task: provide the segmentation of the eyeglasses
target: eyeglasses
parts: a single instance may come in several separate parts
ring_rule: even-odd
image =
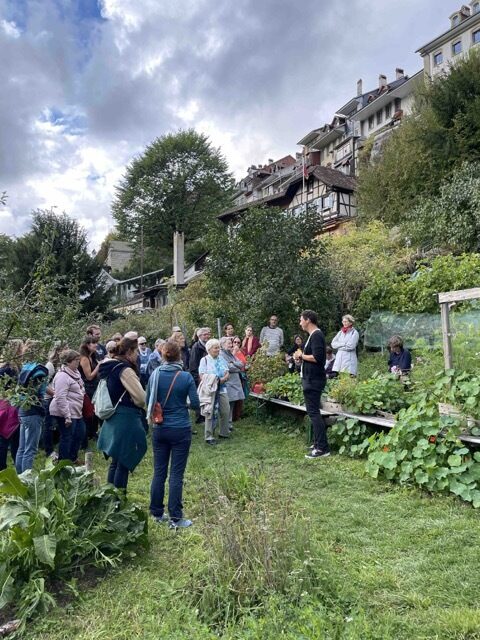
[[[140,342],[137,344],[142,345],[146,345],[146,342]]]
[[[233,341],[233,344],[241,344],[241,342],[237,340]]]

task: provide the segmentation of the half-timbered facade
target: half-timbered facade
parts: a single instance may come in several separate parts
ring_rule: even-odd
[[[356,213],[356,206],[355,193],[356,183],[355,179],[337,170],[318,165],[308,167],[304,173],[303,168],[299,167],[291,178],[285,182],[281,190],[271,196],[239,205],[221,214],[218,218],[227,224],[233,221],[243,214],[247,209],[253,206],[277,206],[283,209],[292,209],[299,215],[306,215],[309,207],[315,206],[321,213],[324,223],[319,233],[330,231],[355,217]]]

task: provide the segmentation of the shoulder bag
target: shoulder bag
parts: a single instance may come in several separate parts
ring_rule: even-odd
[[[152,420],[153,424],[162,424],[164,420],[162,404],[157,400],[154,405],[152,415]],[[176,380],[181,371],[177,371],[172,381],[168,390],[166,398],[163,406],[165,407],[167,403],[173,387]]]

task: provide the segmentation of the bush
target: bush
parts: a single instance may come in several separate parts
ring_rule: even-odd
[[[274,356],[268,356],[263,348],[262,348],[257,351],[248,372],[248,376],[251,388],[256,383],[263,383],[265,384],[286,373],[287,367],[284,354],[280,353]]]

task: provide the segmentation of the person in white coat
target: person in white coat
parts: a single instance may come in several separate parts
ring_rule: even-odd
[[[350,315],[345,315],[342,319],[342,328],[332,341],[331,345],[333,349],[337,350],[333,367],[333,371],[340,373],[346,372],[353,376],[357,376],[358,362],[356,350],[359,339],[358,331],[354,327],[354,318]]]

